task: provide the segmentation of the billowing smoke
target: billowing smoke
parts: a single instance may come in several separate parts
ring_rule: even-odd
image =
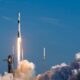
[[[31,62],[28,61],[28,60],[24,60],[20,62],[16,71],[16,72],[15,76],[18,77],[22,77],[22,79],[25,78],[23,79],[32,80],[30,79],[34,78],[35,74],[35,65]]]
[[[30,62],[27,60],[23,60],[23,62],[22,60],[18,66],[17,70],[15,70],[14,74],[5,72],[6,73],[2,76],[0,76],[0,80],[33,80],[35,76],[35,65],[31,62]]]
[[[14,74],[10,74],[6,72],[5,72],[4,76],[1,76],[0,74],[0,80],[14,80],[13,75]]]
[[[51,69],[54,69],[63,67],[68,66],[66,63],[61,63],[63,64],[59,64],[54,66],[53,65]]]
[[[75,60],[69,64],[64,63],[56,65],[51,67],[51,69],[42,74],[38,75],[35,80],[80,80],[80,52],[75,55],[76,60]]]
[[[31,62],[27,61],[29,60],[24,60],[22,61],[21,61],[18,67],[18,70],[23,73],[32,73],[34,71],[35,65]]]
[[[80,60],[80,52],[78,53],[77,53],[75,57],[77,59],[75,60]]]
[[[50,70],[49,70],[42,74],[38,74],[40,75],[35,76],[35,65],[31,62],[27,61],[29,60],[24,60],[20,61],[20,62],[16,71],[15,72],[14,77],[13,74],[6,73],[2,76],[0,76],[0,80],[80,80],[80,59],[78,55],[80,55],[80,53],[76,54],[75,58],[76,56],[76,60],[75,60],[69,64],[63,63],[56,65],[51,67]]]

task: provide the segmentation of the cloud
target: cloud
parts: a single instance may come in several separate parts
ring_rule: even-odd
[[[2,19],[9,21],[13,20],[12,19],[11,17],[3,16],[2,15]]]
[[[44,22],[52,25],[59,26],[63,26],[63,23],[58,19],[56,18],[44,17],[39,18]]]

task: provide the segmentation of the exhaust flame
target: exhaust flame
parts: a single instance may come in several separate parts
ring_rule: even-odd
[[[19,66],[21,55],[21,37],[18,37],[17,40],[17,62]]]

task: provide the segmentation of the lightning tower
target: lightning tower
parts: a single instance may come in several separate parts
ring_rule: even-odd
[[[46,62],[46,50],[47,49],[43,48],[43,72],[45,72]]]
[[[46,57],[45,48],[44,49],[43,58],[45,62]]]

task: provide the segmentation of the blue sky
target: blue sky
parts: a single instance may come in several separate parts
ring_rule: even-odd
[[[1,53],[0,57],[1,59],[7,57],[7,55],[12,53],[12,48],[13,44],[14,46],[16,45],[17,29],[17,15],[19,11],[21,14],[21,28],[23,40],[24,54],[25,58],[29,60],[30,61],[34,62],[35,66],[36,64],[36,69],[37,73],[39,73],[43,72],[43,60],[42,62],[43,54],[43,49],[45,46],[46,50],[46,65],[45,70],[47,70],[51,68],[51,66],[64,62],[69,63],[73,60],[76,53],[80,51],[80,3],[79,5],[80,1],[78,0],[0,0],[0,55]],[[0,72],[4,72],[7,68],[6,66],[6,62],[2,63],[4,62],[0,61],[1,63],[0,68]]]

